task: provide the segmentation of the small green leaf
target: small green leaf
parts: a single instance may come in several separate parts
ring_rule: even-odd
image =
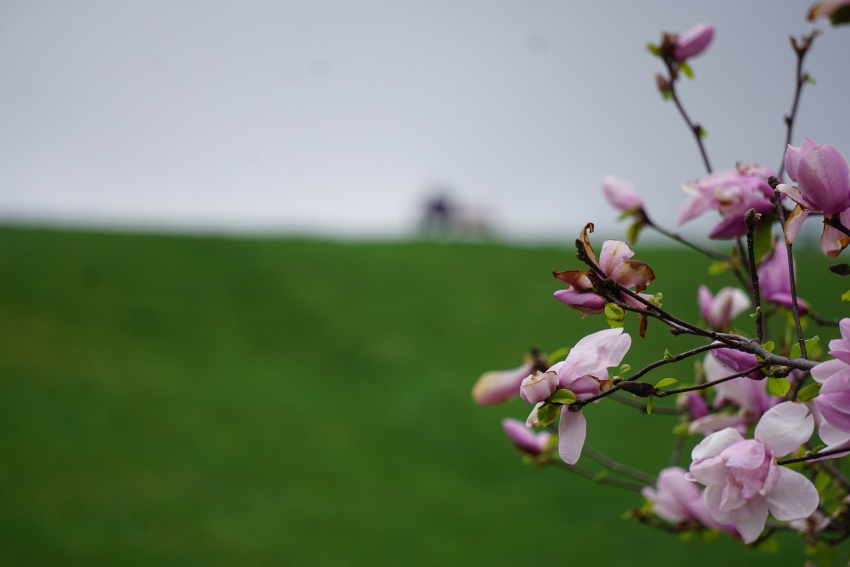
[[[758,222],[755,228],[754,239],[754,254],[756,262],[758,264],[772,247],[773,242],[772,237],[773,219],[773,215],[763,214],[761,221]]]
[[[664,355],[663,355],[665,360],[670,361],[676,360],[675,359],[675,357],[670,353],[668,349],[665,349]]]
[[[701,537],[704,542],[711,544],[717,543],[720,539],[722,534],[719,530],[712,529],[708,529],[700,533]]]
[[[812,77],[810,75],[806,74],[805,81],[813,86],[816,86],[817,84],[816,80]]]
[[[764,540],[754,547],[761,552],[774,553],[779,550],[779,544],[775,537],[769,537]]]
[[[679,69],[681,70],[684,75],[690,79],[694,79],[694,73],[692,69],[687,63],[683,62],[682,61],[679,65]]]
[[[801,389],[798,394],[798,398],[801,402],[805,402],[809,401],[813,399],[819,394],[822,384],[814,382]]]
[[[662,57],[662,55],[659,47],[651,43],[648,43],[646,47],[649,52],[654,55],[658,57]]]
[[[671,100],[672,98],[672,91],[669,90],[665,90],[661,92],[661,93],[664,100]]]
[[[806,348],[807,352],[811,352],[818,344],[820,340],[818,335],[812,338],[804,341]],[[792,347],[788,358],[797,358],[801,356],[801,351],[800,346],[798,341]]]
[[[647,403],[646,410],[648,415],[651,415],[653,407],[653,403],[654,399],[653,397],[649,397],[647,401]]]
[[[676,378],[669,377],[661,380],[657,383],[655,385],[656,388],[660,388],[674,384],[678,381]]]
[[[622,364],[619,369],[619,372],[621,376],[630,370],[631,370],[631,366],[628,364]]]
[[[768,341],[762,345],[762,349],[763,348],[769,352],[773,353],[774,352],[775,344],[773,341]]]
[[[845,293],[841,296],[842,303],[843,302],[850,302],[850,291],[849,291]]]
[[[610,327],[613,328],[623,327],[625,319],[625,311],[620,307],[613,303],[607,303],[604,309],[605,315]]]
[[[576,398],[575,394],[571,391],[563,388],[558,390],[550,396],[549,401],[554,404],[569,405],[575,402]]]
[[[769,392],[775,396],[784,397],[790,389],[790,381],[786,378],[769,378],[768,384],[768,388]]]
[[[730,269],[729,263],[722,261],[716,261],[709,264],[708,271],[709,275],[718,275]],[[850,294],[850,292],[847,293]]]
[[[639,220],[630,225],[627,230],[626,235],[628,240],[632,243],[636,243],[638,239],[640,232],[643,227],[643,223]]]
[[[537,411],[537,418],[541,427],[545,427],[555,421],[559,416],[561,407],[554,404],[544,403]]]
[[[706,138],[707,136],[707,131],[701,126],[697,126],[697,133],[700,138]]]
[[[683,423],[679,423],[673,427],[672,432],[674,435],[681,436],[685,436],[689,435],[689,424],[685,422],[681,422]]]

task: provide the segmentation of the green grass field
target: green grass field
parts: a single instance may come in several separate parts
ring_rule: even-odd
[[[469,389],[483,370],[515,367],[531,345],[552,351],[606,325],[600,318],[583,319],[551,297],[559,285],[550,270],[579,267],[570,248],[416,242],[351,244],[295,239],[265,240],[128,235],[3,228],[0,237],[0,563],[12,565],[236,564],[311,565],[651,565],[655,566],[800,565],[806,560],[794,536],[779,538],[780,555],[752,551],[723,538],[718,544],[688,543],[621,518],[624,511],[642,504],[638,493],[598,485],[558,469],[527,466],[500,431],[502,417],[526,418],[529,407],[518,401],[493,409],[474,406]],[[587,409],[589,443],[615,457],[655,472],[668,463],[675,417],[644,414],[616,403],[602,403]],[[707,262],[681,249],[640,252],[637,258],[651,263],[658,277],[650,290],[665,292],[665,307],[690,319],[697,317],[696,286],[706,279],[713,290],[732,282],[729,276],[706,277]],[[815,252],[802,255],[801,292],[825,317],[850,316],[850,307],[837,301],[849,284],[826,272],[827,260]],[[626,361],[634,367],[697,344],[650,323],[648,340],[636,339]],[[654,376],[692,378],[690,363],[682,363]]]

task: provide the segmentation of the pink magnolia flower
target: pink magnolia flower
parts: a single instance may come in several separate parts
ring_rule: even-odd
[[[653,503],[653,510],[658,516],[667,521],[676,524],[687,522],[697,522],[703,526],[735,533],[735,527],[730,523],[722,524],[714,520],[707,508],[701,490],[692,482],[686,478],[687,471],[679,467],[671,467],[662,470],[659,474],[657,482],[655,487],[644,487],[641,492],[645,499]]]
[[[712,357],[724,367],[732,371],[719,378],[746,371],[759,365],[759,361],[755,355],[730,348],[718,348],[710,352],[710,356]],[[756,380],[761,380],[765,375],[759,370],[755,370],[746,376]]]
[[[757,269],[760,293],[763,300],[780,305],[788,309],[792,309],[792,301],[789,266],[787,252],[780,246],[776,246],[774,250],[765,256]],[[807,302],[798,296],[798,308],[800,313],[805,313],[809,310]]]
[[[850,448],[850,319],[844,318],[839,324],[842,339],[835,339],[829,342],[829,354],[836,358],[821,363],[814,367],[811,372],[813,379],[822,384],[819,395],[814,399],[814,405],[817,411],[813,412],[818,425],[819,437],[828,445],[823,451]]]
[[[765,380],[754,380],[747,377],[742,377],[721,383],[714,387],[715,397],[712,406],[716,409],[730,406],[739,408],[736,413],[711,413],[694,420],[689,427],[690,433],[699,433],[706,435],[731,427],[744,434],[748,426],[757,422],[765,412],[779,403],[783,399],[768,394]],[[740,372],[723,365],[713,355],[709,354],[704,358],[703,369],[707,381],[712,382]],[[735,363],[721,352],[720,356],[739,366],[745,366],[740,370],[745,370],[757,364],[755,356],[743,358]]]
[[[644,208],[644,202],[635,189],[629,182],[614,176],[608,175],[603,178],[602,183],[602,188],[604,196],[613,207],[624,212],[631,212]]]
[[[511,441],[523,452],[533,456],[539,455],[545,451],[551,438],[551,434],[547,431],[535,432],[526,427],[524,423],[515,419],[507,418],[502,420],[502,425],[505,432]]]
[[[475,402],[480,405],[495,405],[511,399],[519,395],[521,382],[535,370],[535,361],[529,358],[524,364],[515,369],[486,372],[478,379],[473,387],[472,396]]]
[[[613,280],[627,288],[636,287],[640,292],[655,278],[654,273],[648,265],[642,262],[629,260],[635,253],[625,242],[614,240],[608,240],[604,242],[599,258],[598,264],[602,271]],[[566,289],[555,291],[554,296],[560,301],[584,314],[598,314],[603,311],[606,303],[604,298],[593,291],[593,282],[585,271],[577,270],[572,270],[563,272],[554,272],[555,277],[569,285]],[[592,249],[587,243],[586,248],[593,255]],[[623,298],[627,301],[633,302],[632,298]]]
[[[698,180],[686,184],[683,190],[693,196],[682,209],[678,222],[681,225],[709,210],[717,210],[722,219],[710,232],[709,237],[720,239],[734,238],[746,234],[744,216],[748,210],[753,209],[758,213],[766,213],[774,208],[769,199],[773,192],[765,179],[759,175],[745,174],[740,171],[723,171],[709,174]],[[745,164],[747,173],[774,173],[766,168]]]
[[[688,478],[706,486],[704,501],[713,519],[722,524],[732,522],[746,544],[757,540],[764,527],[769,511],[777,520],[789,521],[807,518],[815,511],[819,503],[818,491],[806,476],[776,464],[775,460],[796,450],[811,437],[814,426],[813,418],[805,405],[785,401],[766,412],[755,428],[754,439],[748,440],[731,427],[708,436],[694,448]]]
[[[785,156],[785,164],[788,175],[797,185],[780,184],[776,190],[787,195],[798,204],[787,221],[785,228],[785,237],[787,242],[793,242],[810,211],[823,211],[826,220],[835,215],[839,215],[843,223],[850,220],[850,171],[850,165],[838,149],[829,145],[819,145],[807,136],[800,147],[788,146]],[[828,257],[834,257],[850,243],[850,238],[825,224],[820,246]]]
[[[712,25],[704,23],[700,23],[675,37],[674,57],[677,61],[681,62],[699,55],[705,51],[713,38],[714,30]]]
[[[528,419],[527,425],[535,425],[537,411],[544,402],[543,395],[549,396],[560,388],[569,390],[575,395],[577,400],[584,400],[610,389],[612,385],[607,368],[619,365],[631,345],[631,336],[622,332],[623,328],[613,328],[593,333],[580,340],[570,352],[565,360],[554,364],[545,374],[551,374],[557,377],[557,384],[548,376],[540,382],[547,384],[546,388],[525,390],[523,396],[528,402],[537,404]],[[581,411],[573,412],[566,406],[562,407],[559,425],[559,454],[566,463],[573,464],[579,459],[586,436],[586,421]]]
[[[706,286],[700,286],[698,293],[698,301],[701,313],[709,327],[716,331],[724,331],[730,326],[735,317],[750,307],[751,302],[748,296],[740,289],[729,287],[723,287],[715,297]]]

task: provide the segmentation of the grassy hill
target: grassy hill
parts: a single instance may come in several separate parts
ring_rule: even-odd
[[[715,566],[721,561],[747,565],[803,564],[804,558],[794,538],[780,537],[781,556],[752,551],[729,542],[688,544],[620,517],[625,510],[642,504],[638,493],[597,485],[557,469],[526,466],[502,434],[499,422],[506,415],[524,419],[530,409],[519,401],[494,409],[473,405],[469,388],[484,370],[515,367],[530,345],[552,351],[606,325],[598,318],[583,319],[551,297],[559,285],[549,272],[577,267],[572,249],[411,242],[350,244],[296,239],[264,240],[131,235],[2,228],[0,238],[0,564],[22,564],[529,565],[594,565]],[[643,414],[616,403],[588,407],[589,442],[611,455],[654,472],[668,463],[675,417]],[[696,286],[705,279],[714,290],[733,282],[729,276],[707,277],[707,262],[680,249],[639,252],[659,276],[652,287],[665,293],[665,308],[696,319]],[[850,313],[837,299],[850,285],[825,271],[825,257],[804,253],[800,293],[825,315],[836,319]],[[637,339],[626,359],[634,368],[660,357],[666,345],[674,352],[698,344],[651,324],[647,341]],[[690,363],[682,363],[656,376],[691,379]]]

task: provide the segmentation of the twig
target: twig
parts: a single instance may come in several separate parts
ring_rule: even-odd
[[[609,477],[595,473],[587,469],[574,465],[570,465],[558,459],[554,459],[550,462],[550,466],[554,466],[570,472],[574,473],[598,483],[640,492],[645,485],[627,480],[614,477]]]
[[[586,444],[582,449],[582,453],[586,455],[606,468],[614,472],[620,473],[652,486],[656,483],[656,478],[653,476],[618,462],[610,458]]]
[[[669,390],[657,390],[653,395],[660,397],[665,397],[669,395],[682,393],[706,389],[727,381],[744,376],[761,369],[764,365],[764,363],[760,364],[741,372],[714,381],[687,387],[685,387]]]
[[[669,77],[669,89],[670,95],[685,122],[695,138],[708,175],[713,172],[702,138],[703,129],[700,125],[693,122],[685,110],[677,94],[675,85],[678,73],[674,71],[671,61],[665,59],[665,63],[668,69]]]
[[[752,295],[755,307],[756,321],[756,330],[757,340],[760,344],[764,344],[763,321],[763,316],[760,301],[759,278],[756,267],[754,244],[755,225],[760,215],[756,214],[754,209],[750,209],[745,216],[748,255],[749,263],[749,268],[752,284]]]
[[[808,74],[803,72],[803,60],[814,40],[820,33],[817,29],[807,36],[802,36],[799,44],[795,38],[791,37],[791,43],[797,57],[795,78],[795,91],[790,114],[786,115],[784,118],[786,125],[786,139],[783,148],[783,159],[779,168],[777,178],[782,179],[785,169],[784,156],[792,140],[793,127],[796,117],[803,87],[809,78]]]
[[[777,464],[784,465],[800,462],[804,462],[829,456],[850,453],[850,448],[843,448],[841,449],[835,449],[812,454],[810,453],[801,457],[777,460]]]

